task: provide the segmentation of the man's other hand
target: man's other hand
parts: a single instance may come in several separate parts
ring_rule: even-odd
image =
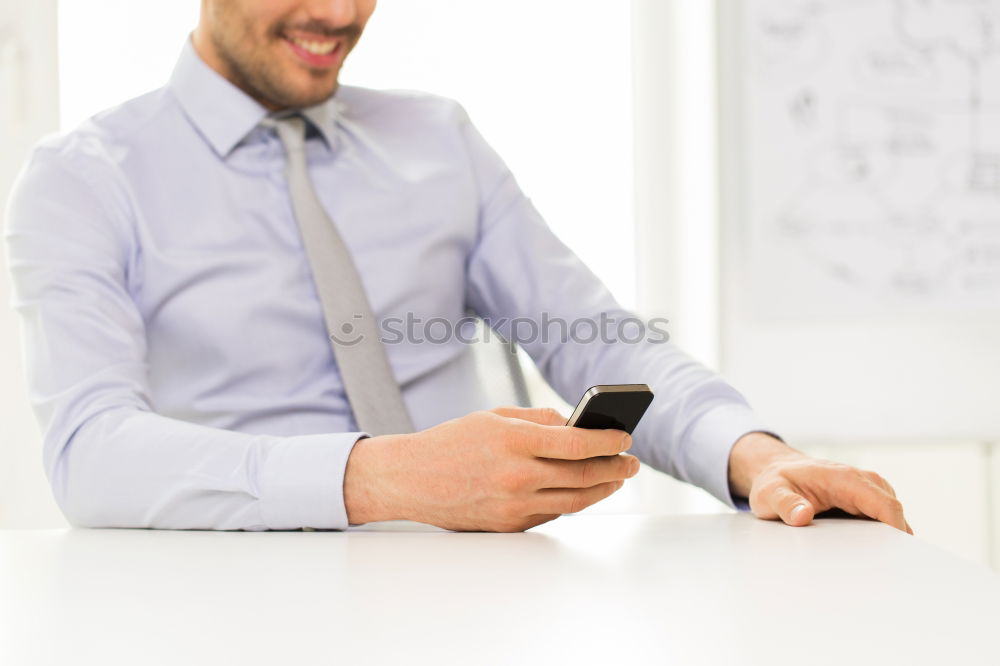
[[[788,525],[799,526],[809,525],[817,513],[833,509],[840,509],[850,514],[868,517],[888,524],[909,534],[913,533],[904,516],[902,507],[889,483],[876,473],[829,461],[812,458],[789,447],[779,440],[764,433],[751,433],[741,438],[733,447],[729,463],[729,479],[732,492],[736,495],[749,498],[751,510],[759,517],[765,519],[780,519]]]
[[[506,407],[467,415],[417,433],[366,438],[356,443],[347,464],[344,485],[344,499],[350,524],[405,518],[449,529],[506,532],[523,531],[567,513],[577,512],[611,495],[639,470],[639,459],[622,453],[631,447],[631,436],[618,430],[588,430],[564,426],[566,419],[555,410]]]

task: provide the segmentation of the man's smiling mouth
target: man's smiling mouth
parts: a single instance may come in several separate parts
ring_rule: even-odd
[[[287,34],[283,35],[284,40],[295,54],[308,65],[320,68],[326,68],[336,65],[341,59],[346,40],[342,37],[330,37],[314,34],[302,33],[300,34]]]

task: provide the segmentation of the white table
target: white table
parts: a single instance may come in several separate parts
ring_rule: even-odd
[[[43,664],[397,664],[420,663],[485,664],[908,664],[1000,664],[1000,576],[880,524],[852,520],[825,520],[802,530],[732,514],[713,516],[568,516],[523,534],[450,533],[411,523],[382,524],[338,532],[230,533],[127,530],[0,531],[0,665]]]

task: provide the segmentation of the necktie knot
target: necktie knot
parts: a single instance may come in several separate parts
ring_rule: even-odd
[[[305,133],[305,120],[297,114],[280,116],[268,116],[261,121],[261,126],[274,129],[288,153],[298,152],[303,149]]]

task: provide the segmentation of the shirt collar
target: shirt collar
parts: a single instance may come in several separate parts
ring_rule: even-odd
[[[195,50],[189,35],[186,40],[170,79],[168,86],[193,124],[219,155],[224,158],[268,115],[268,110],[204,62]],[[319,132],[329,146],[333,146],[340,104],[331,98],[316,105],[301,109],[301,113]]]

